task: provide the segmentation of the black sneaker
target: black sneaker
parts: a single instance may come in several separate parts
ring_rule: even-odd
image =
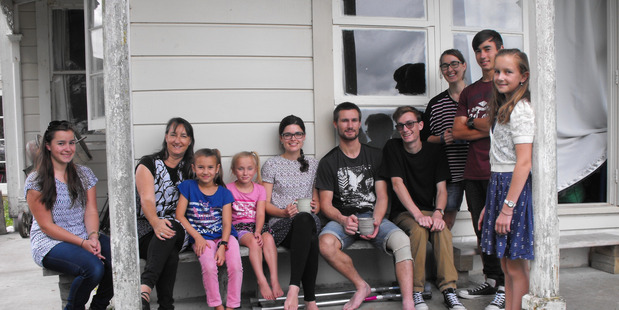
[[[413,292],[413,296],[415,307],[416,310],[428,310],[428,307],[423,298],[422,292]]]
[[[466,310],[466,308],[461,304],[456,295],[456,292],[454,288],[447,288],[449,289],[445,289],[442,293],[444,297],[444,301],[449,310]]]
[[[503,286],[499,286],[493,300],[485,309],[486,310],[504,310],[505,308],[505,293],[504,288]]]
[[[481,296],[492,295],[496,293],[496,289],[490,284],[488,282],[484,282],[484,283],[474,288],[466,290],[459,290],[457,295],[462,298],[469,299],[473,299],[477,298]]]

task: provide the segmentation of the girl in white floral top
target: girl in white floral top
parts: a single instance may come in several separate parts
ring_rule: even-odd
[[[25,196],[34,219],[31,231],[31,241],[33,258],[37,264],[48,269],[75,276],[70,289],[65,309],[83,309],[88,301],[92,290],[98,286],[97,292],[90,305],[90,309],[106,309],[113,295],[110,243],[107,236],[99,234],[99,220],[96,199],[96,177],[90,169],[73,163],[76,147],[75,131],[68,121],[52,121],[45,132],[36,159],[36,170],[28,176],[25,185]]]

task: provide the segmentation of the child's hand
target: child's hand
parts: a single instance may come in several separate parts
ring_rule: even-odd
[[[217,250],[215,255],[215,259],[217,266],[221,266],[224,264],[225,260],[225,255],[226,247],[224,246],[220,246]]]
[[[263,242],[262,237],[260,232],[255,232],[254,235],[254,237],[256,241],[259,246],[259,247],[263,247]]]
[[[210,246],[206,240],[202,237],[198,238],[196,238],[193,247],[194,251],[198,257],[201,256],[206,248],[210,248]]]

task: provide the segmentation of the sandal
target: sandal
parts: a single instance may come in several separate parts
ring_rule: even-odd
[[[141,292],[142,310],[150,310],[150,293],[146,292]]]

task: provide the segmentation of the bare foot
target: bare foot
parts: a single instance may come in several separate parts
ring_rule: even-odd
[[[298,294],[300,289],[298,286],[294,285],[290,285],[288,291],[286,299],[284,305],[284,309],[287,310],[294,310],[298,309]]]
[[[274,298],[276,298],[280,297],[284,295],[284,293],[279,283],[279,281],[273,281],[272,279],[271,283],[273,295]]]
[[[214,307],[215,310],[225,310],[223,305],[219,305],[219,306]]]
[[[344,305],[343,310],[353,310],[359,308],[367,296],[368,297],[371,293],[371,289],[369,285],[365,281],[364,283],[364,287],[360,288],[359,290],[359,287],[351,299]]]
[[[405,310],[415,310],[415,308],[413,300],[403,300],[402,305],[402,309]]]
[[[306,300],[305,305],[305,309],[308,310],[317,310],[319,309],[315,301],[307,302]]]
[[[271,289],[265,279],[264,282],[258,282],[260,293],[264,299],[270,300],[274,300],[275,298]]]

